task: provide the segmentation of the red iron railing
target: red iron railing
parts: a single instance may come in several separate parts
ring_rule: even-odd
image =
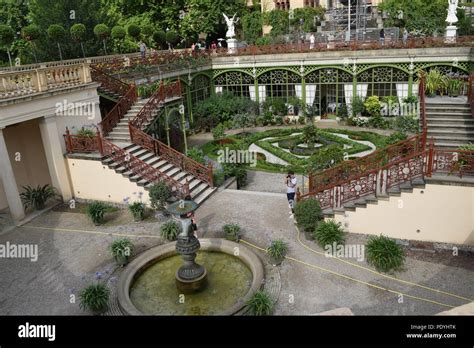
[[[88,136],[72,135],[66,126],[66,134],[63,135],[65,140],[67,153],[92,153],[97,152],[102,153],[102,144],[100,132],[97,132],[95,136],[90,137]]]
[[[470,105],[471,109],[471,114],[474,119],[474,72],[471,72],[469,76],[468,83],[468,101]]]
[[[455,149],[451,150],[434,149],[434,153],[432,163],[432,171],[438,173],[442,173],[446,174],[451,175],[455,174],[461,177],[466,174],[470,175],[474,175],[474,151],[456,150]]]
[[[345,161],[334,167],[319,173],[310,173],[309,178],[309,194],[313,191],[318,191],[322,188],[336,185],[350,178],[356,177],[362,173],[375,171],[388,164],[420,151],[425,148],[426,138],[426,134],[422,133],[382,149],[376,151],[366,156],[349,161]]]
[[[425,95],[425,88],[426,76],[424,72],[423,71],[419,79],[418,94],[420,109],[420,127],[422,131],[422,133],[426,134],[427,132],[426,108]]]
[[[119,164],[120,167],[124,167],[126,172],[130,172],[132,176],[136,176],[151,183],[156,183],[160,181],[164,181],[171,187],[172,191],[177,192],[179,197],[186,198],[189,194],[189,184],[187,181],[183,184],[136,157],[106,139],[102,138],[102,144],[103,150],[101,154],[109,158],[114,162]]]
[[[124,96],[128,91],[130,89],[130,85],[112,76],[107,74],[100,70],[92,66],[91,67],[91,76],[92,80],[100,83],[103,88],[112,92],[119,94],[120,96]]]
[[[153,95],[143,107],[133,120],[129,122],[129,130],[132,143],[143,147],[161,157],[169,162],[199,179],[206,182],[212,187],[213,185],[213,173],[211,164],[206,167],[172,148],[142,131],[144,125],[153,120],[157,109],[163,104],[166,99],[178,96],[181,96],[181,86],[179,80],[178,81],[165,86],[161,84],[157,91]]]
[[[104,118],[99,124],[101,128],[103,136],[107,136],[120,121],[123,117],[131,108],[137,100],[138,98],[137,90],[135,85],[131,85],[129,89],[125,95],[121,97],[117,103],[107,114]]]

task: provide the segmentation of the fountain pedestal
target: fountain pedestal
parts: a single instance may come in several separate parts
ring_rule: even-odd
[[[200,248],[199,240],[195,237],[191,227],[192,223],[191,219],[186,216],[198,208],[197,204],[192,201],[178,201],[166,207],[167,211],[174,215],[181,224],[181,232],[178,236],[176,244],[176,252],[181,255],[183,260],[183,264],[176,272],[176,284],[179,291],[185,294],[200,291],[206,286],[207,272],[205,268],[194,261]]]
[[[189,236],[179,237],[176,244],[176,251],[183,257],[183,264],[176,272],[176,284],[179,290],[183,293],[190,293],[198,291],[204,288],[206,284],[207,272],[205,268],[195,262],[196,254],[200,247],[199,240],[193,235]]]

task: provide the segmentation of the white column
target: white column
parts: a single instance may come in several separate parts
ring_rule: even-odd
[[[59,132],[56,121],[56,116],[49,116],[42,119],[40,123],[40,130],[48,166],[53,186],[59,191],[65,201],[72,199],[72,192],[69,178],[67,170],[66,163],[62,149],[61,144],[62,139],[59,136]]]
[[[0,176],[2,180],[3,184],[4,190],[11,214],[14,220],[17,221],[22,220],[25,216],[24,209],[20,197],[12,166],[10,161],[8,152],[3,133],[3,128],[0,128]]]

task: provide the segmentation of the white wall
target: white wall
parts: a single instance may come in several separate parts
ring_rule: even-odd
[[[125,197],[130,197],[130,203],[138,200],[138,192],[143,192],[142,201],[149,205],[149,196],[147,191],[143,188],[132,182],[127,178],[105,166],[100,161],[92,160],[72,159],[68,157],[67,162],[73,190],[74,197],[89,200],[96,200],[122,204]]]
[[[366,208],[357,208],[355,212],[347,212],[343,215],[335,215],[335,220],[342,223],[348,232],[376,235],[383,234],[393,238],[435,242],[474,245],[474,187],[427,184],[424,189],[414,189],[412,193],[402,193],[400,197],[391,197],[387,201],[379,200],[377,205],[368,204]]]

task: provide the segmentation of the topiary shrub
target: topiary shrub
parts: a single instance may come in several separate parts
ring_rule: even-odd
[[[85,52],[83,42],[86,40],[87,32],[85,25],[81,23],[77,23],[72,26],[71,26],[70,30],[71,38],[75,41],[80,43],[84,59],[85,57]]]
[[[237,242],[240,240],[240,233],[241,229],[239,225],[235,224],[227,224],[223,226],[223,231],[227,240],[229,240]]]
[[[310,232],[314,231],[318,223],[322,218],[322,213],[319,202],[316,198],[309,198],[297,202],[294,209],[295,211],[295,217],[298,224],[303,230]]]
[[[133,24],[131,24],[127,27],[127,31],[128,35],[136,40],[138,40],[140,36],[141,32],[141,28],[137,25]]]
[[[345,239],[344,235],[346,235],[341,226],[341,223],[337,223],[333,220],[328,221],[324,221],[320,222],[314,231],[313,236],[316,241],[318,245],[324,248],[328,245],[333,245],[335,242],[337,246],[338,245],[344,244]]]
[[[110,35],[110,29],[107,25],[103,24],[97,24],[94,28],[94,33],[98,39],[102,40],[104,49],[104,53],[107,54],[106,41],[107,39]]]
[[[169,241],[175,241],[178,235],[181,231],[181,229],[179,225],[176,221],[170,220],[162,225],[160,229],[161,237]]]
[[[249,311],[252,315],[261,316],[270,315],[273,310],[273,302],[269,295],[265,292],[260,290],[255,293],[247,303]]]
[[[366,254],[367,262],[375,267],[378,271],[387,272],[394,270],[400,270],[405,262],[405,256],[402,247],[393,240],[385,236],[381,235],[379,236],[370,236],[366,246]]]
[[[166,34],[164,31],[160,30],[159,30],[153,33],[153,40],[157,45],[159,47],[163,48],[163,46],[166,42]]]
[[[22,28],[21,33],[22,37],[26,40],[29,41],[33,41],[39,39],[41,35],[41,30],[38,25],[33,24],[31,24],[27,26]]]
[[[149,190],[150,203],[153,208],[159,210],[163,210],[165,204],[172,194],[171,190],[168,186],[164,181],[160,181],[152,186]]]
[[[9,48],[9,46],[13,43],[15,34],[12,28],[11,28],[7,25],[4,24],[0,24],[0,47],[4,47]]]
[[[175,31],[171,30],[167,32],[166,33],[165,39],[166,37],[166,42],[172,47],[178,40],[178,35]]]

